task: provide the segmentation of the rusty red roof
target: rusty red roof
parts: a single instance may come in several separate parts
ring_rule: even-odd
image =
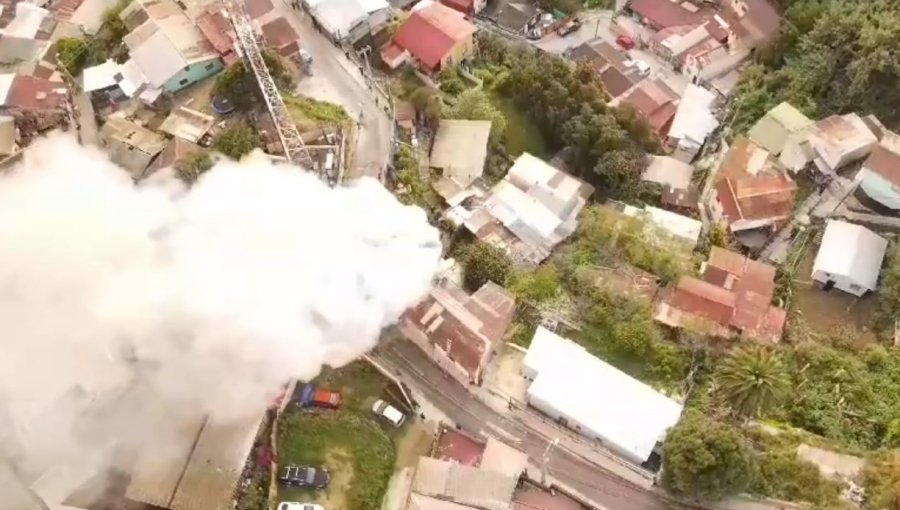
[[[476,467],[480,465],[486,445],[476,440],[461,432],[448,428],[444,428],[439,437],[435,448],[434,457],[442,460],[456,462],[462,465]]]
[[[693,12],[681,6],[679,2],[675,2],[668,0],[632,0],[630,6],[632,11],[644,18],[651,24],[658,28],[664,28],[682,25],[699,25],[714,15],[715,11],[704,5]]]
[[[28,110],[54,110],[64,108],[65,102],[68,95],[68,89],[65,83],[52,81],[28,75],[16,75],[13,79],[7,96],[2,106],[9,108],[14,108]]]
[[[233,31],[230,22],[219,12],[207,12],[200,15],[196,20],[196,24],[198,28],[211,45],[220,56],[225,56],[234,53],[234,44],[232,39],[229,34]]]
[[[882,144],[879,144],[874,147],[872,152],[866,160],[863,167],[868,169],[884,178],[896,186],[900,187],[900,154],[889,149]]]
[[[245,0],[245,5],[247,12],[252,19],[256,19],[264,15],[273,10],[274,6],[271,0]]]
[[[429,296],[405,314],[404,319],[425,335],[430,343],[438,348],[465,371],[473,382],[478,380],[488,352],[494,344],[500,341],[513,317],[515,305],[514,298],[506,290],[489,281],[470,297],[460,288],[450,283],[432,290]]]
[[[778,342],[782,334],[786,313],[771,304],[775,291],[775,267],[748,258],[737,253],[713,246],[701,280],[691,277],[681,277],[669,301],[669,305],[679,310],[714,321],[722,326],[734,328],[753,338],[770,342]]]
[[[793,198],[798,185],[783,172],[772,173],[734,178],[727,178],[718,182],[715,187],[717,198],[722,206],[724,215],[730,224],[743,220],[771,220],[772,224],[779,225],[792,216],[793,204]]]
[[[635,109],[648,123],[658,135],[664,135],[671,122],[677,109],[674,103],[678,98],[677,94],[660,79],[646,80],[636,87],[623,101],[632,105]]]
[[[396,45],[405,49],[426,68],[432,71],[437,69],[444,58],[449,55],[457,43],[465,40],[475,32],[475,27],[465,19],[462,14],[440,3],[433,3],[427,7],[414,11],[396,33],[393,40]]]
[[[441,3],[459,12],[467,15],[471,14],[474,9],[474,0],[441,0]]]
[[[278,49],[284,48],[298,41],[299,37],[294,29],[284,17],[279,17],[262,26],[262,31],[267,44],[271,47]]]

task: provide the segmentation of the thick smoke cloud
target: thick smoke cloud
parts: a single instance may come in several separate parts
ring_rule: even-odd
[[[139,383],[172,410],[207,411],[224,420],[259,412],[280,385],[290,378],[311,379],[323,365],[343,365],[374,346],[381,328],[395,321],[403,310],[427,292],[440,255],[439,236],[420,209],[402,206],[374,180],[364,180],[342,189],[330,189],[298,168],[273,165],[261,157],[240,163],[221,162],[188,191],[166,173],[138,186],[98,150],[81,147],[71,138],[56,136],[31,146],[23,166],[0,178],[0,374],[0,432],[24,440],[25,448],[51,457],[74,445],[68,434],[87,402],[95,406]]]

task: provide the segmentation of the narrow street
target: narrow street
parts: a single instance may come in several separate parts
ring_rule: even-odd
[[[312,57],[312,76],[301,76],[297,90],[300,94],[341,105],[354,121],[359,121],[359,128],[355,136],[356,144],[350,148],[351,165],[346,175],[350,178],[369,176],[378,178],[388,161],[391,143],[392,121],[384,110],[384,100],[380,99],[376,105],[375,93],[368,88],[356,65],[345,57],[343,50],[335,46],[321,33],[316,30],[305,12],[292,9],[289,3],[284,0],[273,0],[274,10],[289,21],[299,36],[301,45]]]
[[[394,340],[382,345],[372,352],[372,357],[398,375],[415,394],[420,394],[464,431],[477,437],[486,437],[492,435],[508,440],[513,439],[513,443],[528,454],[533,464],[540,465],[548,445],[553,439],[518,421],[502,415],[478,400],[462,386],[439,369],[413,344],[405,340]],[[553,448],[547,467],[548,479],[555,479],[609,510],[650,510],[675,509],[681,507],[666,499],[654,489],[648,489],[628,482],[573,453],[560,448]]]

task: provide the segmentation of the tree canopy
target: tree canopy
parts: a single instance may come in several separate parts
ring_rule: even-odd
[[[458,257],[463,269],[463,278],[465,287],[471,291],[475,291],[489,281],[505,287],[512,270],[512,262],[508,255],[502,249],[480,241],[465,245],[461,249]]]
[[[238,159],[247,154],[260,145],[260,141],[254,129],[248,125],[244,124],[233,124],[218,134],[214,140],[213,148],[225,155],[234,159]]]
[[[887,126],[893,128],[900,126],[900,88],[895,86],[900,79],[900,61],[896,57],[900,52],[900,10],[894,0],[783,0],[785,15],[781,41],[761,53],[758,63],[745,72],[741,83],[736,90],[734,130],[742,133],[768,110],[782,101],[787,101],[814,119],[848,112],[873,113]]]
[[[593,184],[599,194],[626,199],[638,196],[641,190],[642,156],[649,150],[657,149],[658,145],[646,122],[626,108],[612,108],[607,106],[608,96],[592,69],[586,65],[573,66],[562,58],[542,52],[513,47],[490,33],[479,33],[479,58],[483,64],[504,70],[498,77],[494,87],[500,94],[511,99],[541,130],[551,148],[559,149],[571,146],[574,150],[574,165],[581,177]],[[601,158],[612,150],[620,153],[607,157],[601,164]]]
[[[506,129],[506,120],[502,112],[497,109],[491,102],[489,97],[481,89],[470,89],[461,93],[457,98],[455,103],[447,109],[445,117],[452,119],[483,120],[491,121],[491,140],[496,141],[502,136]]]
[[[698,412],[690,411],[682,419],[668,434],[664,447],[664,465],[662,481],[666,488],[682,495],[713,500],[744,491],[751,481],[754,467],[752,455],[746,441],[734,426],[707,418]]]
[[[757,346],[738,349],[729,354],[720,365],[716,378],[719,390],[724,398],[736,413],[745,417],[754,417],[772,408],[785,398],[791,386],[790,378],[786,367],[777,351]]]

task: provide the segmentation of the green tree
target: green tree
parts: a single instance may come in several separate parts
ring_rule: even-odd
[[[213,91],[213,96],[226,98],[239,110],[247,110],[257,101],[261,100],[258,83],[253,72],[242,62],[238,62],[228,68],[217,76]],[[273,79],[278,87],[283,90],[292,90],[294,85],[294,80],[289,68],[282,57],[270,49],[265,49],[262,53],[263,59]]]
[[[64,38],[57,40],[57,58],[73,77],[78,77],[88,62],[89,53],[87,42],[81,38]]]
[[[864,484],[866,488],[866,494],[864,508],[872,510],[878,510],[895,509],[900,507],[900,452],[893,450],[879,453],[867,463],[864,473]]]
[[[646,195],[649,190],[644,186],[641,176],[647,165],[647,158],[644,153],[632,150],[613,150],[603,154],[598,161],[594,171],[597,176],[594,183],[601,183],[604,189],[610,194],[622,200],[632,201]]]
[[[497,140],[502,136],[506,129],[506,120],[502,112],[491,103],[490,99],[482,90],[474,89],[470,89],[460,94],[457,99],[455,104],[447,110],[446,117],[452,119],[485,120],[491,121],[491,140]]]
[[[512,270],[512,263],[510,258],[502,249],[483,242],[478,241],[462,247],[458,257],[463,269],[463,278],[465,287],[471,291],[475,291],[490,280],[501,286],[505,286]]]
[[[115,5],[105,10],[102,16],[103,28],[106,32],[107,40],[114,45],[118,45],[129,31],[120,17],[121,12],[131,3],[131,0],[119,0]]]
[[[782,402],[791,388],[791,382],[787,368],[776,350],[755,346],[732,351],[722,363],[716,375],[716,380],[719,392],[737,414],[746,417],[756,417]]]
[[[751,452],[745,440],[734,426],[707,418],[697,411],[689,411],[669,433],[664,443],[664,460],[662,483],[668,489],[681,495],[711,500],[716,500],[726,496],[743,492],[751,481],[755,466]]]
[[[442,69],[439,76],[440,89],[447,94],[455,96],[467,89],[466,85],[455,66],[447,66]]]
[[[260,145],[260,141],[254,129],[248,125],[244,124],[233,124],[217,135],[213,143],[213,148],[225,155],[234,159],[238,159],[247,154]]]
[[[559,294],[560,288],[556,267],[554,265],[544,265],[532,270],[523,270],[514,272],[511,279],[510,289],[519,299],[534,303],[538,303],[555,298]]]

